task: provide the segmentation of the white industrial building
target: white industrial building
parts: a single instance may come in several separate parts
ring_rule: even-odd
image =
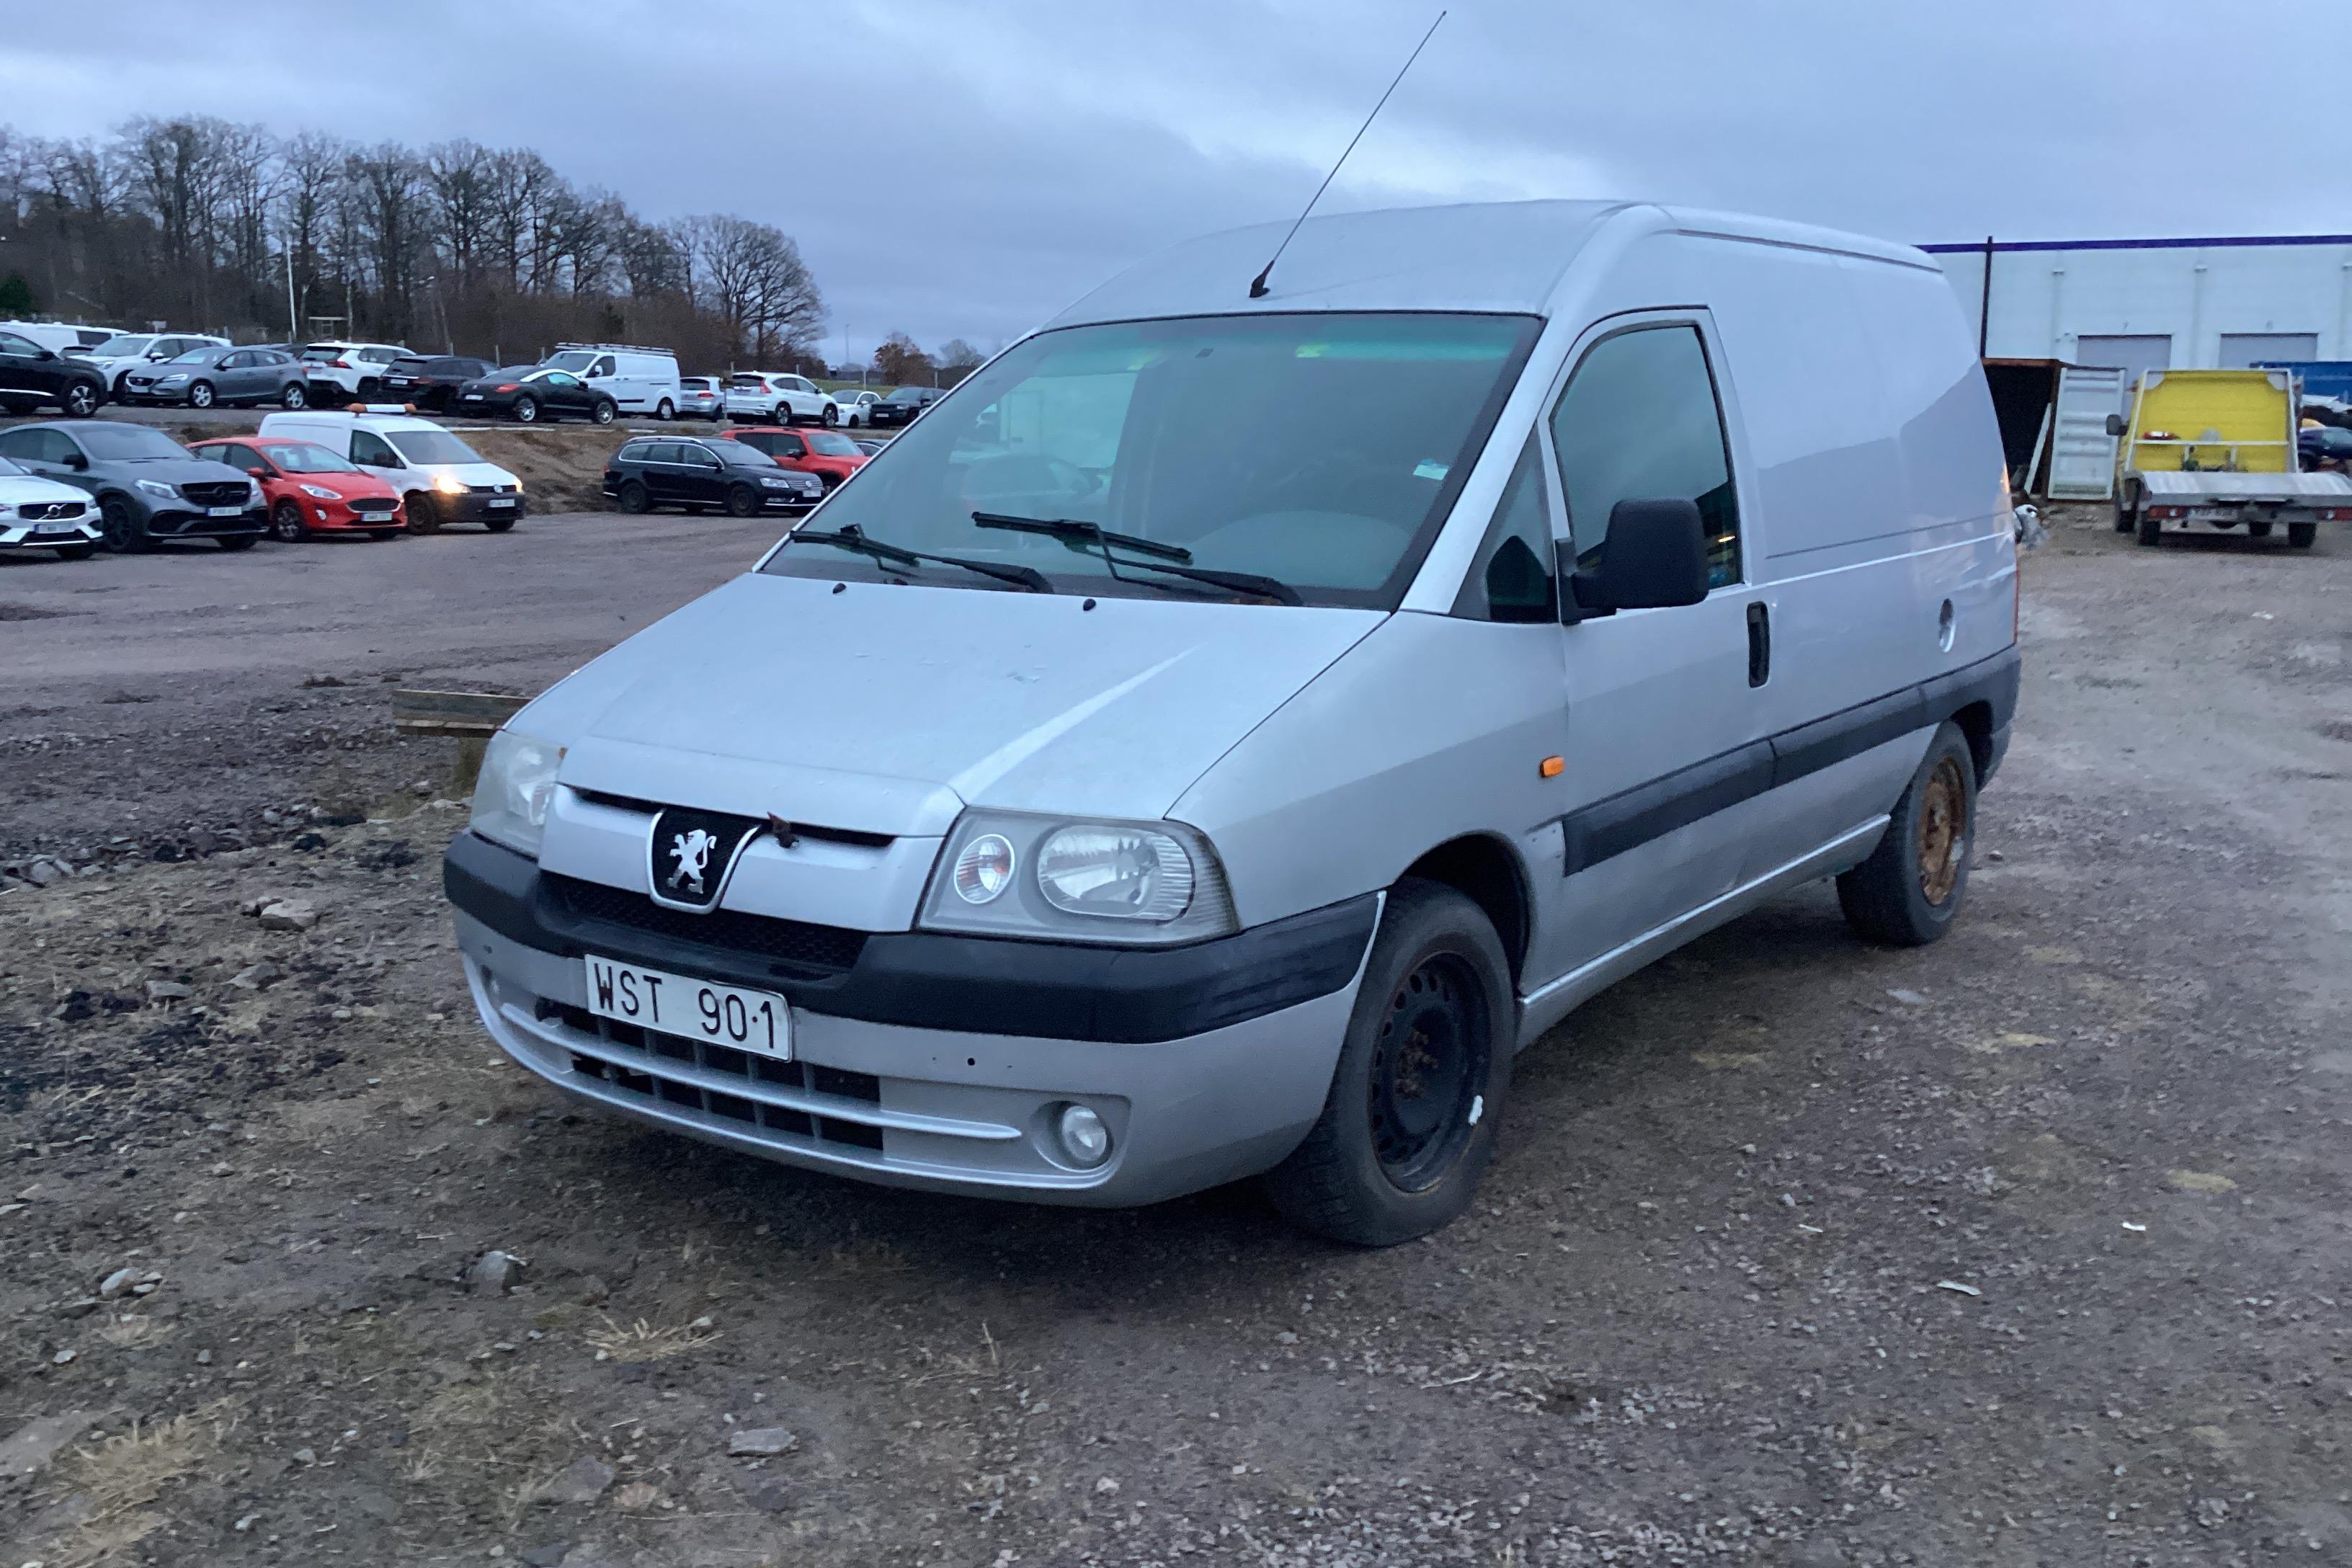
[[[2331,236],[1990,243],[1927,246],[1948,274],[1968,319],[1980,326],[1984,354],[1992,358],[2042,359],[2126,370],[2127,384],[2150,368],[2240,368],[2260,361],[2352,360],[2352,235]]]

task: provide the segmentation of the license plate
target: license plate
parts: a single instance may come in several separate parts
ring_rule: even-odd
[[[778,994],[691,978],[590,955],[584,957],[588,984],[588,1011],[606,1018],[782,1059],[792,1058],[792,1022],[787,999]]]
[[[2189,521],[2217,521],[2233,520],[2236,514],[2229,509],[2220,508],[2191,508],[2187,514]]]
[[[497,498],[489,500],[488,504],[492,508],[513,508],[516,504],[515,499],[508,498]]]
[[[405,386],[413,384],[411,378],[404,376],[390,376],[385,378],[385,384],[392,386]]]
[[[217,518],[231,518],[242,515],[245,508],[235,506],[206,508],[206,516]]]
[[[484,395],[475,394],[464,395],[464,401],[484,401]]]
[[[44,534],[75,533],[79,531],[79,525],[74,522],[65,521],[53,521],[37,524],[32,531],[36,533]]]

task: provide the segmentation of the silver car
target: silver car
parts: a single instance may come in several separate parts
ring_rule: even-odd
[[[288,351],[272,347],[239,348],[215,345],[192,349],[173,359],[129,370],[119,379],[122,401],[131,404],[176,404],[197,409],[271,403],[289,410],[307,407],[308,382],[304,366]]]
[[[1540,203],[1356,214],[1308,221],[1253,297],[1279,226],[1201,239],[1117,278],[953,389],[748,573],[626,641],[524,708],[491,744],[470,820],[444,867],[467,981],[499,1046],[566,1093],[625,1116],[775,1161],[899,1185],[1070,1204],[1137,1205],[1256,1175],[1297,1224],[1363,1246],[1425,1235],[1469,1204],[1509,1112],[1512,1058],[1611,982],[1800,884],[1828,878],[1864,942],[1934,942],[1963,907],[1979,791],[2004,755],[2018,688],[2015,552],[1997,426],[1969,328],[1934,264],[1908,247],[1771,221],[1624,204]]]

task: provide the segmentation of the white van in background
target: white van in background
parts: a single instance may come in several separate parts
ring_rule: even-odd
[[[26,338],[50,351],[62,354],[95,346],[119,335],[116,330],[77,324],[0,321],[0,330]]]
[[[526,513],[521,480],[511,472],[486,461],[457,434],[435,421],[404,413],[399,405],[376,405],[361,412],[310,410],[267,415],[258,435],[313,441],[401,490],[411,532],[424,535],[452,522],[480,522],[491,532],[505,532]]]
[[[565,371],[612,397],[625,413],[649,414],[662,420],[673,419],[685,401],[677,358],[670,350],[615,344],[562,343],[541,366]]]

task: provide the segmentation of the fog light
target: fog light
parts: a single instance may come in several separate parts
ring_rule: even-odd
[[[1074,1164],[1083,1168],[1090,1168],[1100,1164],[1108,1156],[1110,1142],[1108,1130],[1097,1113],[1086,1106],[1072,1104],[1065,1107],[1055,1121],[1055,1134],[1065,1156]]]

